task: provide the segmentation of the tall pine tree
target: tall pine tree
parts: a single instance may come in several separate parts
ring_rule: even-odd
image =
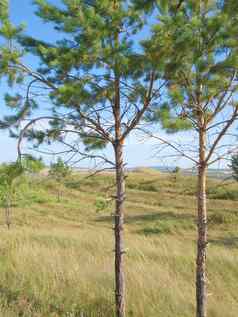
[[[23,119],[27,118],[31,119],[20,133],[18,150],[20,155],[20,144],[23,138],[37,139],[38,143],[56,141],[69,146],[73,153],[79,152],[80,143],[67,143],[67,134],[73,134],[79,137],[80,142],[84,142],[88,151],[100,148],[110,144],[114,151],[114,161],[105,160],[115,168],[116,183],[114,227],[115,243],[115,289],[116,317],[125,317],[125,284],[124,261],[125,247],[124,242],[125,188],[125,170],[124,151],[125,141],[128,136],[137,126],[150,106],[156,102],[164,83],[158,79],[159,72],[155,71],[153,65],[147,60],[139,41],[143,35],[143,21],[139,16],[137,10],[131,5],[131,1],[107,0],[84,1],[80,0],[63,0],[60,6],[53,5],[44,0],[36,0],[37,9],[36,13],[42,20],[54,26],[61,39],[57,41],[53,39],[49,42],[26,36],[19,36],[19,42],[26,51],[34,55],[40,62],[40,66],[34,70],[22,62],[19,58],[9,61],[8,65],[9,69],[16,69],[25,77],[27,85],[26,95],[6,96],[7,105],[17,108],[17,115],[5,117],[2,126],[11,128],[12,135],[16,135]],[[50,114],[32,118],[32,111],[39,107],[33,94],[36,83],[39,95],[39,84],[50,97],[52,106]],[[48,120],[50,125],[45,132],[40,132],[33,129],[35,123],[43,119]]]
[[[152,12],[158,17],[152,32],[152,38],[144,44],[148,54],[154,61],[164,59],[164,77],[167,81],[167,97],[163,106],[160,110],[155,109],[150,118],[154,120],[159,116],[162,121],[164,128],[170,131],[177,130],[175,123],[177,118],[184,118],[184,123],[189,123],[196,135],[197,145],[193,143],[193,152],[198,152],[197,156],[185,155],[191,158],[196,164],[198,173],[197,196],[197,228],[198,232],[197,245],[196,276],[196,317],[207,317],[207,285],[206,262],[208,238],[207,221],[207,202],[206,197],[207,167],[221,159],[229,153],[221,153],[220,148],[222,140],[230,130],[238,117],[238,101],[237,97],[238,85],[237,77],[238,65],[238,18],[237,14],[238,6],[238,1],[193,0],[149,1],[137,0],[135,4],[146,12]],[[181,155],[186,153],[181,153],[181,149],[177,149]]]

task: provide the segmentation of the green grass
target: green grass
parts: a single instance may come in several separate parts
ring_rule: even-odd
[[[30,184],[26,181],[19,189],[14,205],[12,217],[13,223],[11,230],[7,230],[4,224],[3,209],[1,209],[0,246],[0,317],[81,317],[81,312],[86,317],[113,317],[114,303],[113,251],[114,247],[112,225],[113,202],[109,200],[114,191],[114,179],[112,174],[98,175],[87,179],[84,174],[75,174],[65,183],[63,199],[57,203],[57,183],[44,177],[30,180]],[[194,287],[196,242],[196,203],[195,194],[196,178],[179,175],[176,179],[173,175],[147,170],[128,173],[125,236],[126,241],[127,317],[188,317],[195,316],[195,291]],[[235,194],[229,198],[220,195],[221,191],[219,181],[209,180],[208,203],[209,225],[208,268],[208,303],[209,317],[238,317],[238,294],[237,290],[238,270],[238,203]],[[238,184],[232,184],[224,187],[223,191],[238,193]]]

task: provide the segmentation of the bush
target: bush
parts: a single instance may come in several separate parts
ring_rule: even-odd
[[[155,184],[151,184],[146,183],[142,184],[139,184],[138,189],[143,191],[156,192],[158,191],[158,189],[156,185]]]
[[[172,173],[180,173],[181,172],[181,168],[177,166],[173,169]]]
[[[108,208],[109,204],[109,201],[107,199],[100,197],[99,196],[96,200],[96,212],[98,213],[102,211],[104,211]]]
[[[65,184],[66,187],[70,189],[80,190],[78,189],[80,189],[82,184],[81,181],[77,181],[69,180],[71,181],[66,181]]]
[[[171,233],[173,229],[171,226],[171,224],[165,223],[159,223],[161,224],[152,225],[154,226],[147,227],[143,229],[143,234],[148,235],[155,235],[160,234]]]
[[[143,228],[142,233],[145,235],[168,234],[171,233],[179,232],[182,230],[189,230],[194,229],[195,225],[194,221],[191,219],[180,219],[175,217],[174,219],[166,219],[159,221],[156,222],[150,226]]]
[[[158,185],[153,181],[148,181],[150,182],[134,183],[128,183],[127,186],[129,189],[134,189],[142,191],[157,192],[158,192]]]

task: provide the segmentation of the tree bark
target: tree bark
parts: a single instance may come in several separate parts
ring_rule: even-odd
[[[124,263],[123,259],[124,251],[124,237],[123,233],[124,219],[124,212],[125,190],[125,178],[124,171],[123,150],[123,146],[122,142],[116,142],[114,146],[115,153],[116,169],[116,186],[115,219],[115,225],[114,229],[115,239],[115,290],[116,312],[116,317],[125,317],[125,284]]]
[[[206,130],[202,127],[199,132],[199,155],[198,178],[197,215],[198,219],[197,228],[198,228],[197,249],[197,258],[196,265],[197,263],[196,272],[196,294],[197,310],[196,317],[207,317],[207,288],[206,265],[206,259],[207,237],[207,223],[206,188],[206,175],[207,171],[206,156]]]

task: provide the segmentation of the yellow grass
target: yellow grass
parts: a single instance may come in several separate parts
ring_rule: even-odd
[[[97,212],[96,203],[98,198],[108,198],[113,191],[113,176],[108,174],[85,180],[82,175],[76,175],[66,184],[62,201],[57,204],[56,191],[56,184],[46,179],[34,180],[25,190],[13,211],[13,225],[10,231],[5,228],[3,216],[0,234],[0,316],[5,317],[19,316],[28,317],[81,317],[82,312],[84,317],[112,317],[114,305],[113,250],[112,212],[113,206],[109,204],[104,210]],[[144,170],[133,173],[128,176],[127,213],[125,235],[127,252],[126,256],[127,296],[127,316],[144,317],[188,317],[195,316],[195,295],[194,282],[196,242],[195,209],[196,205],[194,196],[195,178],[179,176],[175,181],[174,176]],[[209,317],[238,317],[238,201],[210,199],[208,204],[210,218],[209,227],[208,268],[209,290]],[[217,192],[217,181],[209,181],[209,188]],[[234,191],[238,189],[238,185],[230,185]]]

